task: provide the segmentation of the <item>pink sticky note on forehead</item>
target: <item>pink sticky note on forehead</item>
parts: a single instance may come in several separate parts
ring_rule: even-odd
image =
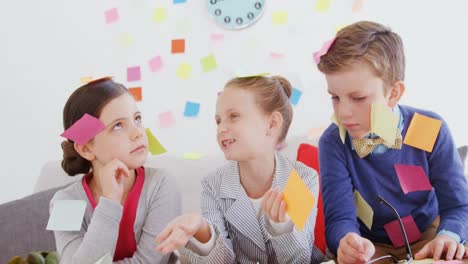
[[[86,114],[76,122],[69,128],[60,135],[61,136],[73,141],[79,145],[83,145],[90,141],[93,138],[103,130],[105,129],[105,125],[98,119],[88,114]]]
[[[395,164],[395,169],[402,189],[405,194],[416,191],[432,190],[432,187],[426,174],[422,167],[418,166],[398,164]]]
[[[400,247],[405,245],[403,234],[400,227],[398,220],[393,221],[388,223],[383,226],[392,243],[394,247]],[[417,241],[422,235],[413,218],[411,215],[401,218],[404,227],[409,243]]]

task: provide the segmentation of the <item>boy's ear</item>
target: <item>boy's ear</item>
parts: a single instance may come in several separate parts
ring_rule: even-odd
[[[75,143],[74,144],[74,148],[77,152],[78,154],[84,158],[89,161],[91,161],[95,159],[95,156],[91,150],[88,143],[84,145],[79,145]]]
[[[388,106],[392,108],[397,105],[404,93],[405,89],[405,85],[403,81],[396,81],[389,90],[388,99]]]
[[[277,131],[280,131],[282,126],[283,118],[281,114],[277,111],[275,111],[270,115],[269,122],[269,127],[268,125],[267,135],[271,135]]]

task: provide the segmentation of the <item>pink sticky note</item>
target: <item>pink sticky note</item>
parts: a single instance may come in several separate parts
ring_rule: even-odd
[[[75,142],[80,145],[84,145],[88,142],[103,130],[105,129],[105,125],[98,119],[88,114],[84,115],[69,128],[60,135],[61,136],[71,140]]]
[[[398,220],[393,221],[388,223],[383,226],[392,243],[394,247],[400,247],[405,245],[403,234],[400,227]],[[412,216],[410,215],[405,217],[401,218],[409,243],[417,241],[422,235],[415,222]]]
[[[274,52],[270,52],[270,57],[274,59],[281,59],[285,56],[284,55],[283,53]]]
[[[326,54],[330,48],[333,44],[335,40],[335,38],[333,38],[330,40],[325,42],[321,48],[321,49],[316,52],[313,53],[313,57],[316,64],[319,64],[320,62],[320,57]]]
[[[157,56],[153,58],[148,62],[150,70],[153,72],[155,72],[161,69],[163,65],[161,56]]]
[[[422,167],[418,166],[398,164],[394,164],[395,168],[402,190],[406,194],[410,192],[419,191],[432,190],[432,186],[425,172]]]
[[[212,33],[214,34],[210,34],[212,35],[210,36],[212,40],[217,41],[223,40],[224,39],[224,35],[222,34],[218,34]]]
[[[107,10],[105,13],[106,22],[107,24],[115,22],[119,19],[119,15],[118,10],[117,8],[114,8]]]
[[[127,81],[129,82],[133,81],[137,81],[141,79],[141,75],[140,66],[137,66],[133,67],[128,67],[127,70]]]
[[[172,111],[169,111],[159,114],[159,126],[162,128],[166,128],[171,126],[175,123],[175,119],[173,114]]]

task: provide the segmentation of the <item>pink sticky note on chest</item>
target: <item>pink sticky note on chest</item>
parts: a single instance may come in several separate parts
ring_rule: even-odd
[[[400,164],[395,164],[395,169],[402,189],[405,194],[416,191],[432,190],[432,185],[431,185],[427,176],[423,168],[419,166],[406,165]]]
[[[88,142],[103,130],[105,129],[105,125],[98,119],[88,114],[86,114],[76,122],[69,128],[60,135],[61,136],[71,140],[75,142],[80,145],[84,145]]]
[[[388,223],[383,226],[392,243],[396,248],[400,247],[405,245],[403,233],[402,234],[398,219]],[[409,243],[416,241],[421,238],[422,235],[413,218],[411,215],[401,218]]]

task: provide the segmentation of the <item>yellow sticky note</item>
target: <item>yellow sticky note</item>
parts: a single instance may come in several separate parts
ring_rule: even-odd
[[[405,137],[403,143],[414,147],[422,149],[431,153],[433,148],[441,127],[443,121],[415,113],[411,121],[409,126]]]
[[[149,148],[150,153],[153,155],[163,154],[163,153],[167,152],[166,150],[152,133],[150,129],[148,128],[146,128],[146,133],[148,138]]]
[[[393,113],[391,109],[382,104],[372,104],[371,111],[371,131],[379,136],[387,142],[391,144],[395,142],[398,125],[398,120],[397,116]]]
[[[124,33],[118,36],[118,40],[119,44],[125,47],[129,47],[134,44],[134,40],[133,36],[127,33]]]
[[[274,11],[272,17],[272,23],[275,25],[282,25],[287,24],[288,20],[288,13],[285,11]]]
[[[192,66],[186,63],[182,63],[177,70],[177,76],[182,79],[184,80],[188,79],[189,76],[192,70]]]
[[[166,8],[162,7],[158,8],[157,7],[154,11],[154,21],[157,23],[161,23],[165,21],[166,19],[166,15],[167,13]]]
[[[354,193],[354,201],[356,206],[357,212],[357,217],[367,226],[369,230],[371,230],[373,221],[373,217],[374,213],[372,208],[357,190],[355,190]]]
[[[86,84],[92,81],[93,79],[93,78],[89,76],[84,76],[86,77],[81,77],[80,79],[80,83],[85,84]]]
[[[315,6],[315,10],[319,12],[327,12],[329,10],[330,4],[330,0],[316,0]]]
[[[287,213],[295,225],[298,231],[301,231],[305,225],[308,217],[315,203],[315,199],[313,195],[295,169],[293,169],[290,174],[287,182],[283,192],[283,198],[286,203],[286,209]]]
[[[331,121],[337,125],[339,129],[339,131],[340,137],[344,145],[345,142],[346,130],[342,124],[341,126],[341,124],[336,117],[335,114],[332,114]]]
[[[189,160],[197,160],[203,157],[203,155],[199,153],[193,152],[183,153],[183,158]]]
[[[347,26],[346,24],[342,24],[335,27],[335,32],[339,32],[340,30]]]
[[[213,54],[209,54],[211,55],[205,57],[200,60],[203,70],[206,72],[213,70],[217,67],[217,65],[216,60]]]
[[[236,71],[236,77],[242,78],[253,77],[266,76],[270,74],[269,72],[251,72],[244,70],[242,70],[240,69]]]

